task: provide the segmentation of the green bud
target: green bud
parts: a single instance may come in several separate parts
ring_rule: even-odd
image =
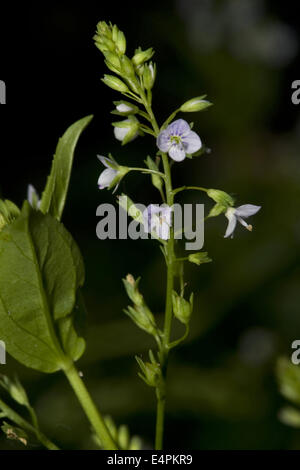
[[[151,61],[150,64],[145,64],[143,74],[143,80],[144,86],[146,90],[151,90],[153,87],[155,82],[156,74],[156,64],[153,64]]]
[[[118,36],[116,42],[117,47],[118,49],[121,54],[125,54],[126,50],[126,40],[125,36],[123,32],[119,30],[118,32]]]
[[[122,72],[125,77],[133,77],[135,76],[135,72],[134,67],[131,60],[125,55],[124,54],[121,58],[121,62]]]
[[[195,112],[202,111],[213,105],[208,101],[203,99],[205,95],[203,96],[197,97],[189,100],[183,104],[179,109],[183,112]]]
[[[104,75],[104,78],[101,79],[106,85],[113,89],[122,93],[125,93],[129,91],[127,86],[118,78],[114,76],[110,75]]]
[[[197,253],[193,253],[188,256],[188,261],[197,265],[198,265],[211,262],[212,261],[211,257],[210,259],[207,252],[199,252]]]
[[[138,374],[142,380],[144,380],[146,384],[152,387],[159,387],[163,379],[162,378],[162,374],[160,364],[157,363],[154,358],[153,353],[151,356],[151,351],[149,354],[151,358],[151,362],[148,362],[144,363],[140,358],[136,356],[136,359],[140,368],[142,372]]]
[[[134,278],[131,274],[127,274],[126,279],[123,279],[123,281],[127,294],[130,299],[135,305],[140,306],[144,303],[144,300],[142,295],[139,291],[138,289],[138,285],[140,281],[139,277],[136,281]]]
[[[112,31],[110,25],[109,27],[105,21],[99,21],[97,25],[97,33],[101,36],[105,36],[109,38],[110,39],[112,39]]]
[[[153,49],[152,48],[146,49],[148,50],[142,51],[140,47],[139,49],[137,49],[135,54],[132,59],[133,62],[136,67],[140,66],[141,65],[145,62],[149,60],[150,60],[154,53]]]
[[[159,190],[161,190],[163,186],[163,182],[161,177],[160,176],[155,174],[151,174],[152,183],[154,187],[155,187]],[[159,171],[159,170],[156,164],[151,158],[152,157],[148,156],[146,161],[145,162],[148,168],[153,171]]]
[[[186,325],[189,323],[190,318],[193,308],[193,294],[191,294],[189,301],[188,301],[181,296],[178,295],[176,291],[173,290],[172,294],[173,312],[175,317],[181,322]]]
[[[211,198],[217,203],[222,205],[226,207],[231,207],[234,205],[234,201],[232,197],[230,195],[223,191],[214,189],[210,189],[207,191],[207,195]]]
[[[144,304],[139,306],[135,305],[134,307],[129,306],[127,310],[123,310],[132,320],[137,326],[151,335],[156,336],[157,332],[156,324],[153,315],[147,306]]]
[[[115,73],[120,74],[121,74],[121,65],[119,57],[114,53],[113,52],[105,51],[104,54],[106,61],[105,59],[105,63],[110,70]]]
[[[15,381],[14,381],[10,379],[6,376],[2,376],[0,380],[0,386],[2,386],[10,395],[17,403],[23,406],[30,407],[29,401],[25,390],[22,385],[16,377]]]

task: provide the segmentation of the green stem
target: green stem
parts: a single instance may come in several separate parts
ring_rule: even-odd
[[[172,295],[174,280],[174,264],[175,260],[174,247],[174,232],[172,227],[170,233],[170,237],[168,240],[166,249],[167,253],[166,259],[167,263],[167,278],[166,297],[165,314],[163,338],[162,344],[159,352],[163,379],[162,385],[156,390],[157,394],[157,409],[156,428],[155,449],[160,451],[163,447],[164,421],[165,414],[166,396],[165,392],[167,373],[167,369],[169,350],[169,345],[173,313],[172,308]],[[174,196],[172,187],[171,172],[169,161],[166,153],[162,153],[162,157],[165,179],[166,198],[167,204],[171,207],[174,201]],[[147,99],[143,90],[141,89],[140,94],[146,110],[149,115],[156,137],[159,135],[160,130],[152,110],[151,105]]]
[[[52,450],[59,450],[59,448],[52,442],[37,428],[36,428],[17,413],[12,409],[4,402],[0,399],[0,408],[8,419],[18,426],[26,431],[33,433],[36,437],[47,449]]]
[[[207,192],[208,190],[207,188],[194,186],[183,186],[179,188],[173,190],[173,194],[174,196],[178,193],[182,191],[189,190],[198,190],[203,192]]]
[[[63,370],[80,403],[102,444],[105,450],[117,450],[118,448],[108,430],[103,418],[100,413],[97,409],[84,383],[80,377],[78,372],[73,363],[70,364]]]

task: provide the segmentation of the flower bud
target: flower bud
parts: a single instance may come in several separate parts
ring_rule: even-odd
[[[207,191],[207,195],[211,198],[217,203],[222,205],[226,207],[230,207],[234,205],[234,201],[232,197],[230,195],[223,191],[214,189],[210,189]]]
[[[153,353],[150,351],[149,355],[150,355],[151,362],[143,362],[143,360],[136,356],[136,359],[140,368],[142,372],[138,374],[142,380],[144,380],[146,384],[152,387],[159,387],[163,379],[162,378],[162,374],[160,365],[155,361]]]
[[[133,56],[132,61],[136,67],[140,66],[140,65],[149,60],[153,56],[154,52],[152,48],[146,49],[148,50],[142,51],[141,48],[140,48],[135,51],[135,55]]]
[[[135,71],[131,60],[125,55],[124,54],[121,58],[121,62],[122,72],[125,77],[134,77],[135,73]]]
[[[156,64],[153,64],[151,61],[150,64],[145,64],[143,74],[143,80],[144,86],[146,90],[150,90],[153,88],[156,76]]]
[[[139,128],[139,121],[133,116],[129,116],[129,118],[123,121],[112,123],[114,127],[114,134],[117,140],[119,140],[123,143],[121,144],[124,145],[128,143],[137,137]]]
[[[188,261],[197,265],[198,265],[211,262],[212,261],[211,257],[210,259],[207,252],[199,252],[197,253],[193,253],[188,256]]]
[[[25,390],[17,378],[15,381],[14,381],[10,379],[6,376],[2,376],[2,378],[0,378],[0,384],[10,395],[18,404],[28,407],[30,406],[26,391]]]
[[[106,51],[102,54],[104,54],[106,61],[105,59],[105,63],[110,70],[115,73],[120,74],[121,74],[121,65],[119,57],[114,53],[112,52]]]
[[[132,114],[136,114],[139,110],[139,108],[133,104],[129,102],[123,100],[121,101],[115,101],[114,104],[116,106],[116,110],[112,112],[115,114],[117,114],[122,116],[126,116]]]
[[[106,85],[113,89],[122,93],[125,93],[129,91],[127,86],[118,78],[114,76],[110,75],[104,75],[104,78],[101,79]]]
[[[183,112],[193,112],[202,111],[207,108],[213,105],[212,104],[212,103],[202,98],[206,95],[198,97],[189,100],[183,104],[179,109]]]
[[[139,278],[135,281],[134,277],[130,274],[128,274],[124,280],[123,278],[123,281],[127,294],[130,299],[135,305],[140,306],[144,303],[144,300],[142,295],[139,291],[138,289],[138,285],[140,280],[140,278]]]
[[[173,312],[175,317],[181,322],[186,325],[189,323],[190,318],[193,308],[193,294],[191,294],[189,301],[185,300],[183,297],[178,295],[176,291],[173,290],[172,294]]]
[[[116,42],[117,47],[118,49],[121,54],[125,54],[126,50],[126,40],[125,36],[123,32],[119,30],[118,32],[118,36]]]
[[[123,310],[132,320],[137,326],[151,335],[156,336],[157,330],[155,320],[152,313],[147,306],[143,303],[142,305],[136,305],[133,307],[129,306],[127,310]]]

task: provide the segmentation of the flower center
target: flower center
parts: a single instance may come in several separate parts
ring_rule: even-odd
[[[170,137],[170,140],[172,144],[174,144],[179,145],[181,142],[181,137],[179,136],[174,135]]]

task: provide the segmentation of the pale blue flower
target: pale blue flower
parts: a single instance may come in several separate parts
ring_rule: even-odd
[[[164,240],[168,240],[170,235],[170,229],[172,221],[172,208],[166,205],[160,205],[151,204],[143,211],[144,226],[145,232],[148,233],[154,232],[159,238]]]
[[[247,224],[243,218],[246,218],[255,214],[261,209],[261,206],[258,206],[250,204],[246,204],[236,208],[232,207],[228,208],[225,214],[228,220],[228,224],[226,232],[224,238],[231,237],[232,238],[236,227],[237,221],[247,229],[247,230],[252,231],[252,225]]]
[[[164,130],[160,133],[157,139],[157,145],[160,150],[169,154],[172,159],[178,162],[184,160],[187,154],[192,154],[198,151],[202,146],[201,140],[199,136],[193,131],[191,129],[189,125],[186,121],[182,119],[178,119],[172,123]]]

